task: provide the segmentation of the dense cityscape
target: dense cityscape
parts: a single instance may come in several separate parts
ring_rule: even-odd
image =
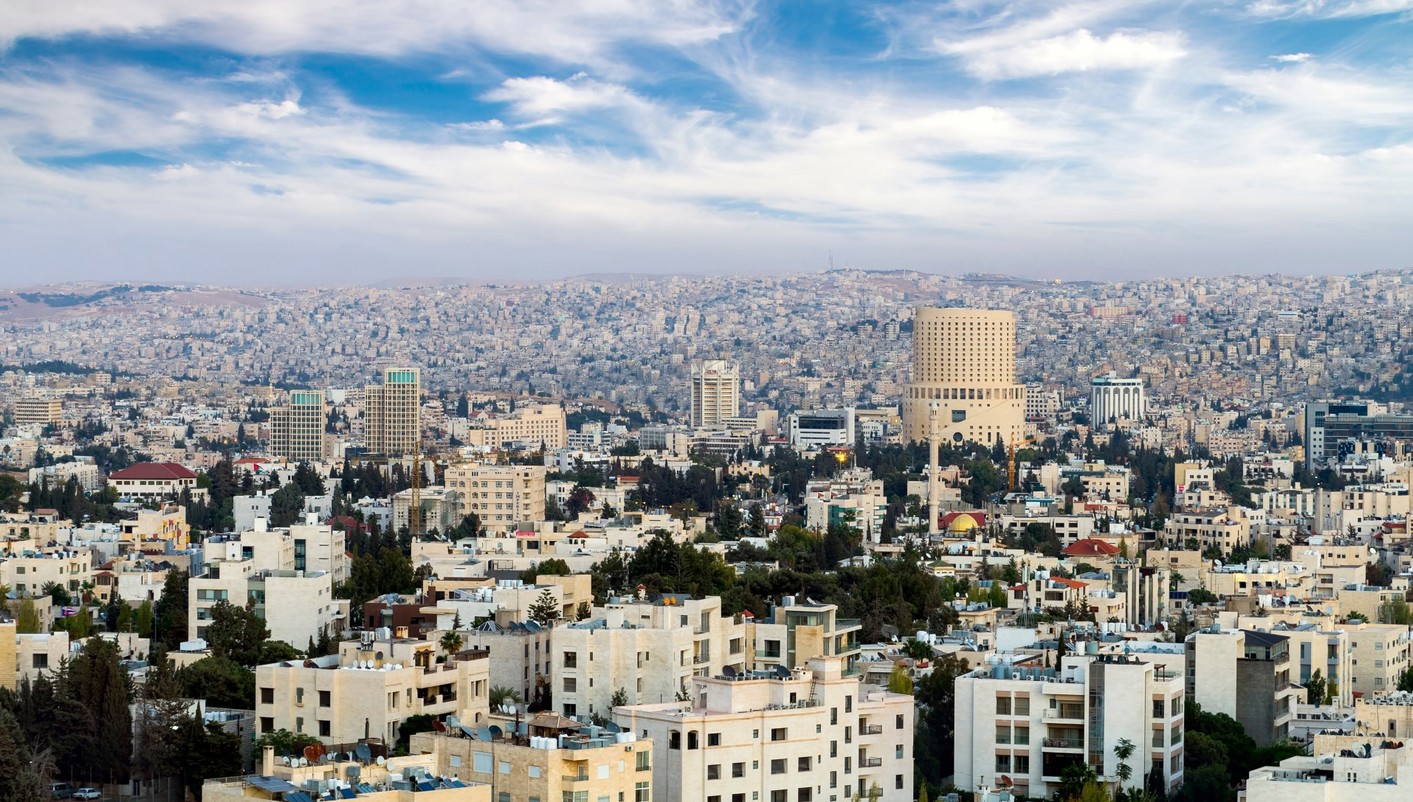
[[[1413,625],[1409,490],[1413,477],[1413,380],[1407,374],[1413,270],[1312,277],[1277,275],[1078,282],[843,269],[772,276],[601,275],[544,282],[407,282],[405,286],[298,289],[90,282],[16,288],[0,297],[0,771],[0,799],[549,802],[875,802],[1068,800],[1395,800],[1413,781]]]

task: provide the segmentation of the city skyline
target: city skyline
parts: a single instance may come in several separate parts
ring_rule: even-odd
[[[1256,3],[991,3],[834,5],[828,14],[779,3],[620,4],[586,9],[528,3],[480,3],[475,14],[412,1],[320,12],[311,5],[111,3],[82,14],[23,1],[0,27],[1,224],[10,247],[11,285],[84,279],[265,284],[359,283],[428,275],[475,281],[550,279],[587,273],[779,273],[844,266],[943,273],[996,272],[1039,278],[1118,279],[1140,274],[1327,273],[1406,267],[1413,152],[1407,1]]]

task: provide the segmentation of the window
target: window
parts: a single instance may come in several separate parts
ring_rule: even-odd
[[[1017,774],[1029,774],[1030,770],[1029,763],[1030,759],[1029,755],[1013,755],[1013,772]]]
[[[327,738],[331,737],[331,722],[324,720],[318,720],[318,733],[321,738]]]
[[[812,796],[811,791],[812,789],[808,787],[802,787],[797,790],[797,802],[811,802]]]
[[[995,771],[999,773],[1007,773],[1011,772],[1011,755],[997,755],[995,762]]]
[[[1029,731],[1028,727],[1017,727],[1013,729],[1013,743],[1017,745],[1029,745]]]
[[[782,758],[780,759],[772,759],[770,762],[770,773],[773,775],[783,774],[787,773],[787,760]]]
[[[274,704],[274,689],[271,687],[264,687],[260,689],[261,691],[261,704]]]
[[[261,717],[259,721],[259,731],[262,733],[272,732],[274,729],[274,721],[273,717]]]
[[[1025,696],[1019,696],[1014,699],[1013,705],[1014,715],[1021,716],[1028,716],[1030,712],[1029,698]]]
[[[901,761],[904,757],[904,747],[901,743],[895,746],[895,758]]]
[[[852,712],[853,705],[852,704],[852,695],[845,695],[845,713],[849,713]]]
[[[773,728],[771,731],[770,741],[782,741],[787,739],[787,728]]]
[[[32,667],[35,669],[47,669],[49,664],[47,653],[37,653],[32,655]]]
[[[1010,697],[998,697],[996,700],[996,707],[995,711],[997,715],[1011,715],[1011,703],[1012,701]]]
[[[562,802],[588,802],[588,790],[582,791],[562,791]]]
[[[650,786],[649,782],[638,782],[635,786],[635,802],[650,802]]]
[[[303,706],[304,702],[304,688],[300,687],[295,689],[296,695],[295,702],[296,706]]]
[[[566,651],[563,656],[563,667],[568,668],[577,668],[577,652],[570,652]]]
[[[707,736],[707,745],[710,747],[720,746],[720,733],[709,733]]]
[[[1160,719],[1165,717],[1165,699],[1155,699],[1152,703],[1152,714],[1154,718],[1158,718]]]
[[[895,789],[900,790],[904,788],[904,776],[900,774],[895,775]]]
[[[635,767],[637,771],[645,771],[651,769],[650,760],[651,751],[636,751],[636,765]]]
[[[898,714],[895,718],[895,729],[905,729],[905,718],[903,714]]]
[[[797,766],[797,771],[802,772],[807,772],[811,770],[812,762],[812,758],[808,756],[798,757]]]
[[[995,743],[1000,744],[1011,744],[1011,728],[1007,725],[1001,725],[996,727],[995,734]]]
[[[720,764],[711,764],[707,766],[707,780],[719,780],[721,776],[721,768]]]
[[[783,789],[778,789],[771,792],[771,802],[788,802],[788,792]]]
[[[331,707],[331,692],[329,691],[322,690],[318,692],[319,694],[319,707]]]
[[[829,787],[833,789],[837,788],[837,771],[830,771],[829,776]]]
[[[744,763],[742,762],[737,762],[732,764],[731,775],[734,778],[741,778],[745,776]]]

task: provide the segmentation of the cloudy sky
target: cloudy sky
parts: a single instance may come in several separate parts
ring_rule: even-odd
[[[0,36],[0,284],[86,278],[242,283],[367,282],[395,276],[546,278],[590,272],[765,272],[824,269],[827,265],[1090,278],[1245,272],[1338,273],[1413,265],[1413,0],[1143,0],[902,2],[675,0],[107,0],[97,3],[5,0]]]

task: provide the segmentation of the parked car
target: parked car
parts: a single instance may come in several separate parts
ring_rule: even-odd
[[[71,785],[67,783],[60,782],[50,784],[50,793],[53,799],[67,799],[72,797],[74,790]]]
[[[74,799],[85,800],[97,800],[101,798],[102,794],[98,789],[90,787],[81,787],[72,794]]]

